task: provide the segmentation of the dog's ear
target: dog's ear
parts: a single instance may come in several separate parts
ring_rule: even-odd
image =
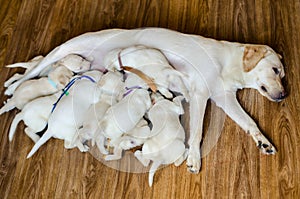
[[[243,62],[243,68],[245,72],[248,72],[252,70],[263,57],[264,59],[264,57],[267,52],[267,48],[261,45],[247,45],[244,47]]]
[[[281,61],[282,57],[283,58],[281,54],[277,53],[277,55]]]

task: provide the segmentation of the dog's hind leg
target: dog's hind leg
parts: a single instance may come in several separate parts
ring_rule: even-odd
[[[17,114],[13,120],[10,127],[9,136],[9,141],[12,141],[13,137],[17,127],[18,123],[22,120],[23,120],[23,113],[21,112]]]
[[[33,147],[32,149],[27,156],[27,158],[30,158],[40,147],[42,145],[48,141],[52,136],[52,134],[48,129],[43,135],[36,143]]]
[[[154,175],[156,171],[161,164],[161,161],[154,161],[151,166],[150,170],[149,171],[149,180],[148,178],[149,182],[149,186],[151,187],[153,183],[153,181]]]
[[[150,163],[150,159],[145,158],[143,155],[142,151],[137,150],[134,154],[134,155],[146,168]]]
[[[107,155],[108,153],[108,152],[105,147],[105,140],[106,140],[105,136],[104,136],[102,134],[98,135],[95,139],[96,140],[97,141],[93,141],[94,139],[94,138],[92,138],[92,141],[92,142],[96,142],[96,145],[99,150],[102,154]]]
[[[18,80],[24,76],[18,73],[17,73],[15,74],[7,80],[4,82],[4,87],[6,87],[6,88],[12,84],[14,82]]]
[[[34,142],[36,143],[40,138],[40,136],[36,134],[38,132],[36,132],[32,129],[30,127],[26,127],[24,131],[25,131],[26,135],[30,137],[33,141]]]

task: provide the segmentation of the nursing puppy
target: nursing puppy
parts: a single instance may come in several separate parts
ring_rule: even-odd
[[[53,70],[57,67],[62,66],[64,66],[70,70],[76,73],[84,72],[90,69],[90,65],[91,65],[89,61],[85,59],[80,56],[74,54],[70,54],[53,64],[51,64],[44,69],[39,75],[39,77],[46,76]],[[26,71],[22,74],[15,74],[4,83],[4,86],[7,87],[11,85],[14,82],[20,79],[24,76],[26,75],[42,61],[44,57],[42,56],[37,56],[28,62],[14,63],[16,64],[7,65],[6,67],[10,68],[19,67],[26,68]],[[6,96],[7,95],[11,95],[14,93],[9,91],[9,89],[5,91]]]
[[[101,79],[102,73],[98,71],[89,71],[83,74],[88,78],[83,78],[76,81],[71,88],[68,96],[64,96],[57,104],[56,107],[50,116],[48,120],[48,128],[43,135],[34,146],[28,155],[27,158],[31,157],[39,148],[43,144],[47,141],[52,137],[64,140],[64,144],[65,148],[71,148],[78,147],[79,150],[83,152],[88,150],[88,148],[82,144],[78,138],[78,130],[80,126],[81,126],[85,116],[85,112],[87,111],[91,104],[94,104],[98,102],[100,93],[97,87],[97,82]]]
[[[22,110],[17,114],[12,122],[9,133],[9,141],[12,141],[12,139],[16,130],[18,123],[23,120],[23,121],[27,127],[24,130],[27,135],[35,142],[37,142],[40,138],[41,137],[35,133],[42,131],[46,126],[53,106],[53,105],[57,100],[61,94],[63,92],[59,92],[52,95],[38,98],[33,100],[24,106]]]
[[[122,136],[117,139],[114,139],[108,143],[108,147],[113,147],[113,154],[106,155],[104,158],[106,161],[117,160],[122,158],[122,154],[123,150],[128,150],[141,145],[150,137],[150,127],[149,127],[147,122],[145,119],[141,119],[138,123],[133,129],[128,132],[124,133]]]
[[[121,49],[117,49],[110,52],[105,57],[104,61],[105,65],[108,70],[112,71],[119,70],[117,71],[123,70],[122,66],[129,66],[133,68],[137,69],[141,71],[148,76],[153,79],[158,91],[164,95],[165,97],[170,98],[173,96],[169,90],[181,93],[188,100],[189,98],[188,91],[183,82],[184,75],[173,68],[170,65],[168,61],[162,53],[156,49],[148,48],[144,46],[134,46],[129,48]],[[148,89],[148,86],[145,81],[136,75],[127,77],[127,86],[131,87],[139,85],[145,89]]]
[[[87,142],[85,141],[91,140],[92,147],[96,142],[99,149],[102,154],[107,154],[104,144],[106,139],[101,133],[97,134],[99,126],[99,123],[103,118],[107,110],[113,105],[117,103],[117,100],[120,94],[124,92],[124,88],[123,75],[117,72],[108,72],[104,74],[98,84],[99,89],[101,93],[99,101],[95,104],[91,105],[88,110],[85,114],[86,115],[82,125],[78,132],[82,143]]]
[[[206,38],[196,35],[189,35],[161,28],[146,28],[129,30],[115,29],[105,30],[97,32],[87,33],[74,38],[57,47],[47,55],[39,65],[24,77],[10,86],[9,89],[13,90],[24,81],[37,75],[48,65],[57,61],[67,55],[72,53],[87,57],[93,57],[92,67],[104,70],[103,58],[113,49],[130,47],[136,45],[142,45],[160,50],[174,68],[187,76],[183,80],[189,91],[190,99],[190,125],[189,151],[187,161],[188,170],[193,173],[198,173],[201,166],[200,142],[202,138],[202,132],[203,120],[208,99],[212,100],[247,133],[252,137],[256,144],[263,154],[275,154],[275,148],[264,136],[254,121],[242,108],[236,98],[236,92],[238,89],[251,88],[258,90],[260,94],[275,102],[279,102],[287,96],[280,79],[284,77],[284,69],[279,56],[275,51],[268,46],[262,45],[245,44],[222,41]]]
[[[0,114],[7,112],[15,108],[22,109],[24,106],[26,104],[32,100],[39,97],[53,94],[64,88],[65,86],[70,80],[74,73],[64,66],[59,66],[49,73],[48,77],[42,77],[38,79],[29,80],[21,84],[16,90],[11,98],[7,100],[7,102],[0,110]]]
[[[145,114],[147,110],[151,107],[151,100],[148,91],[143,89],[134,89],[134,90],[117,103],[110,107],[105,114],[104,118],[100,122],[99,126],[103,135],[108,138],[114,143],[114,139],[119,139],[123,134],[132,130],[142,118]]]
[[[144,144],[141,151],[136,151],[135,155],[140,162],[145,166],[149,166],[148,165],[152,159],[152,163],[149,173],[149,185],[152,186],[153,182],[153,177],[156,171],[160,165],[164,164],[165,165],[174,163],[177,167],[185,160],[187,155],[186,148],[184,143],[185,137],[185,132],[179,120],[179,116],[184,113],[184,111],[181,104],[182,96],[178,96],[173,99],[173,102],[165,99],[156,97],[156,102],[153,106],[148,112],[148,116],[153,126],[148,140]]]

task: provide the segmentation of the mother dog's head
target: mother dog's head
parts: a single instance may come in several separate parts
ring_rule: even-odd
[[[257,89],[261,94],[267,98],[272,101],[278,102],[282,100],[286,97],[286,93],[282,85],[282,81],[281,80],[285,75],[283,66],[280,60],[281,56],[274,51],[274,50],[267,46],[263,45],[245,45],[244,49],[243,60],[243,68],[245,76],[245,80],[247,81],[247,85],[251,88]]]

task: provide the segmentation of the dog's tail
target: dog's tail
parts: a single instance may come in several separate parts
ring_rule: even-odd
[[[44,134],[36,143],[33,147],[32,149],[27,156],[27,158],[30,158],[40,147],[42,145],[46,142],[52,137],[52,133],[49,130],[49,128]]]
[[[153,161],[153,162],[149,171],[149,186],[151,187],[153,183],[153,181],[154,175],[156,171],[161,164],[161,161]]]
[[[0,115],[11,110],[15,108],[15,104],[12,102],[15,100],[8,100],[7,103],[2,106],[0,110]]]
[[[27,68],[32,68],[39,64],[39,63],[43,58],[44,57],[40,55],[35,57],[34,58],[27,62],[21,62],[7,65],[4,67],[10,68],[14,68],[19,67],[29,69]]]
[[[17,127],[18,123],[22,120],[23,120],[23,113],[21,112],[17,114],[13,120],[10,127],[9,136],[9,141],[12,141],[13,137]]]
[[[72,52],[65,50],[66,51],[61,50],[61,46],[58,46],[52,51],[44,58],[36,66],[22,77],[16,81],[9,85],[5,92],[6,95],[12,95],[17,87],[22,83],[25,81],[38,76],[46,67],[55,62],[61,59]]]

